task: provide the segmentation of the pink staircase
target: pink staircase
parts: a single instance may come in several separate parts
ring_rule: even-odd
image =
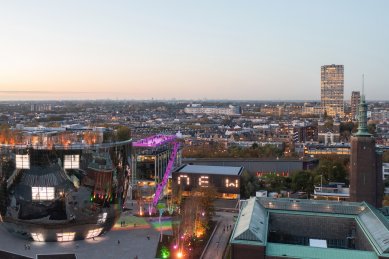
[[[173,151],[170,156],[168,164],[165,172],[163,178],[162,182],[160,182],[157,186],[156,192],[154,197],[153,202],[154,208],[158,203],[159,199],[161,198],[161,194],[162,194],[165,187],[168,182],[168,179],[170,175],[173,168],[174,164],[177,154],[179,147],[179,143],[177,142],[174,143]]]

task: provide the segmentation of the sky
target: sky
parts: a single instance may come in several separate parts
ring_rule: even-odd
[[[314,1],[310,0],[234,1],[225,0],[165,1],[108,1],[104,0],[84,1],[20,0],[6,1],[0,0],[0,100],[47,99],[173,99],[310,100],[320,100],[320,66],[328,64],[343,64],[345,73],[344,97],[348,101],[352,91],[361,89],[362,74],[365,74],[365,92],[368,100],[389,100],[389,0],[340,0]]]

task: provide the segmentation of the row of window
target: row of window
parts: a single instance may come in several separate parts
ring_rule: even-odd
[[[56,235],[58,243],[59,242],[63,242],[72,241],[75,239],[76,233],[77,232],[65,232],[61,233],[57,233]],[[87,239],[96,237],[100,235],[103,229],[104,228],[96,228],[98,229],[93,229],[88,231],[87,235],[84,237]],[[34,241],[44,242],[45,241],[44,236],[42,233],[31,233],[31,236]]]

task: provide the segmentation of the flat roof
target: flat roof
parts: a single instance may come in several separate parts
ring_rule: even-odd
[[[185,165],[177,170],[176,172],[178,173],[182,173],[203,174],[207,174],[222,175],[226,175],[239,176],[243,170],[243,167],[222,166],[217,166],[197,165]]]
[[[343,259],[376,259],[378,258],[375,252],[370,251],[354,250],[347,249],[325,248],[296,245],[273,243],[268,242],[266,248],[266,256],[285,257],[289,258],[324,259],[332,258]]]

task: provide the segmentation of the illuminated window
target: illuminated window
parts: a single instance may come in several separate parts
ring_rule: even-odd
[[[29,155],[16,155],[16,160],[15,158],[16,164],[16,169],[30,169],[30,162]]]
[[[63,233],[59,233],[55,234],[57,235],[57,241],[59,242],[72,241],[76,238],[75,237],[76,232],[67,232]]]
[[[34,241],[43,242],[44,240],[43,235],[40,233],[31,233],[31,236]]]
[[[237,178],[235,181],[230,182],[230,180],[228,179],[225,180],[225,185],[227,188],[231,187],[238,188],[239,186],[239,182]]]
[[[89,230],[85,238],[86,238],[86,239],[95,237],[99,235],[100,235],[101,231],[102,233],[103,228],[96,228],[98,229]]]
[[[100,214],[98,217],[97,223],[100,224],[105,223],[107,218],[107,212],[103,212],[105,213]]]
[[[55,196],[55,188],[53,187],[31,187],[32,189],[32,200],[54,200]]]
[[[203,176],[199,177],[199,186],[202,187],[208,187],[209,182],[208,180],[208,176]]]
[[[64,158],[64,169],[79,169],[80,159],[79,155],[65,155]]]
[[[181,178],[185,178],[186,180],[186,185],[189,185],[190,183],[190,178],[186,175],[181,175],[177,178],[178,184],[181,184]]]

